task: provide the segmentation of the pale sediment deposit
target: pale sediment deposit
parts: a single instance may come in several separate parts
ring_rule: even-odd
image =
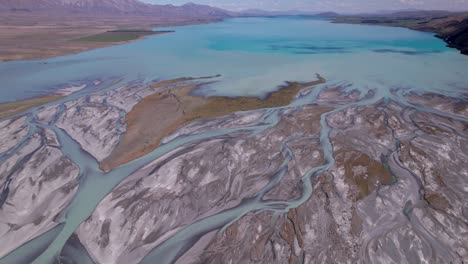
[[[52,131],[45,129],[40,129],[23,143],[14,154],[1,156],[2,162],[0,168],[0,185],[2,186],[0,198],[0,241],[1,245],[0,254],[3,256],[32,239],[43,234],[59,224],[61,220],[61,215],[74,196],[78,188],[79,169],[60,151],[60,144]],[[9,134],[14,138],[16,134]]]
[[[200,98],[187,92],[205,82],[199,79],[183,78],[150,85],[136,82],[106,91],[92,93],[40,109],[37,113],[0,122],[2,146],[1,184],[3,188],[0,213],[7,222],[0,225],[3,241],[8,244],[0,253],[9,264],[14,257],[10,252],[28,252],[32,250],[28,241],[44,243],[43,235],[63,221],[64,228],[41,257],[41,261],[57,255],[67,263],[90,261],[97,263],[365,263],[460,263],[468,261],[467,219],[468,171],[466,98],[456,98],[428,93],[420,94],[397,91],[382,96],[375,90],[359,90],[326,83],[294,84],[264,100],[244,98]],[[129,156],[103,172],[99,168],[99,162],[108,161],[126,144],[129,131],[148,139],[156,136],[153,142],[130,144],[123,149],[149,148],[139,155]],[[167,122],[143,124],[157,114],[168,118]],[[63,212],[79,217],[80,221],[63,218]],[[164,128],[159,131],[150,129],[158,123]],[[223,116],[213,114],[220,105]],[[83,196],[89,207],[81,208]],[[140,132],[136,128],[147,128]]]

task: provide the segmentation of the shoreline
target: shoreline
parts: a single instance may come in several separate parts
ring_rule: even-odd
[[[339,15],[330,19],[330,23],[343,24],[366,25],[377,26],[396,27],[409,29],[421,32],[432,33],[435,37],[444,41],[447,47],[457,49],[462,55],[468,55],[468,43],[466,39],[466,34],[468,34],[468,12],[459,14],[456,13],[442,17],[427,15],[426,16],[402,17],[394,15],[381,15],[351,16]]]
[[[207,19],[172,21],[156,21],[152,18],[138,17],[134,19],[128,18],[120,22],[118,17],[102,18],[93,18],[81,24],[80,17],[67,17],[62,24],[60,18],[53,18],[49,21],[42,17],[29,17],[19,16],[18,21],[11,17],[15,24],[0,25],[0,43],[3,49],[0,52],[0,63],[19,61],[25,61],[44,60],[62,56],[73,55],[97,49],[126,44],[142,40],[149,36],[163,34],[159,32],[158,28],[205,24],[214,23],[224,21],[221,19]],[[142,34],[134,39],[118,41],[85,41],[81,39],[105,34],[111,32],[118,32],[127,29],[142,29],[156,32],[153,34]],[[26,44],[17,45],[19,42]]]
[[[2,36],[0,43],[4,48],[0,55],[0,63],[19,61],[44,60],[62,56],[73,55],[93,50],[131,43],[142,40],[149,36],[176,32],[159,32],[156,28],[165,27],[174,27],[215,23],[224,21],[226,19],[217,19],[174,21],[151,21],[141,20],[142,16],[134,19],[130,18],[126,21],[121,22],[116,18],[102,18],[105,21],[109,19],[104,26],[96,28],[99,23],[101,18],[97,18],[89,21],[90,25],[84,26],[80,25],[63,28],[53,18],[49,25],[43,29],[54,29],[54,31],[64,30],[73,32],[78,31],[71,37],[67,37],[59,35],[51,37],[52,42],[47,43],[47,45],[39,43],[36,47],[17,48],[17,44],[13,41],[15,36],[9,38],[9,35],[16,30],[20,30],[28,31],[37,30],[38,25],[30,26],[16,25],[4,26],[0,26],[0,36]],[[459,50],[461,54],[468,55],[468,45],[457,44],[452,38],[451,34],[444,32],[445,28],[439,28],[426,26],[412,22],[420,20],[423,18],[416,18],[410,21],[414,24],[399,24],[396,18],[391,18],[375,16],[368,16],[339,16],[329,18],[329,23],[364,25],[372,25],[405,28],[422,32],[434,33],[434,37],[441,39],[446,43],[448,47]],[[86,41],[84,39],[101,35],[111,32],[117,32],[126,28],[141,28],[150,31],[154,30],[155,33],[149,34],[142,34],[133,39],[118,41]],[[45,38],[49,31],[45,30],[45,32],[34,33],[29,36],[21,35],[21,41],[33,42],[40,41]],[[78,17],[71,17],[67,22],[73,24]],[[34,18],[27,18],[32,20],[35,21]],[[40,21],[35,23],[40,25]]]

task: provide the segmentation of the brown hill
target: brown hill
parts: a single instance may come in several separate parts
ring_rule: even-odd
[[[190,3],[181,6],[165,5],[153,5],[144,3],[137,0],[0,0],[0,52],[0,61],[49,58],[127,42],[147,35],[140,32],[121,32],[122,29],[150,30],[155,27],[215,22],[236,14],[218,8]],[[117,33],[110,34],[115,30],[121,30]]]
[[[181,6],[165,5],[155,5],[143,3],[137,0],[0,0],[0,11],[7,12],[58,15],[70,14],[89,15],[132,15],[157,16],[161,18],[175,19],[182,18],[186,19],[191,18],[216,19],[229,17],[233,14],[228,11],[204,5],[200,5],[189,3]]]

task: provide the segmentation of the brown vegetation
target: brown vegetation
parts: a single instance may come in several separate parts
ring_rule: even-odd
[[[24,100],[22,101],[13,102],[9,103],[4,103],[0,104],[0,118],[3,118],[15,115],[28,110],[34,107],[35,107],[54,101],[61,99],[64,96],[45,96],[47,97],[42,97]]]
[[[376,189],[380,185],[388,185],[393,182],[393,177],[389,170],[385,165],[378,161],[374,160],[367,155],[366,154],[354,151],[339,151],[336,155],[336,161],[338,166],[343,166],[345,171],[345,177],[350,184],[356,187],[356,200],[360,200],[366,197]]]
[[[272,93],[264,100],[258,98],[242,97],[237,98],[221,97],[201,97],[192,95],[191,92],[196,86],[195,84],[187,84],[155,94],[146,97],[129,112],[126,117],[127,130],[120,143],[107,159],[102,162],[102,168],[108,170],[147,154],[159,146],[161,139],[183,126],[195,120],[216,117],[225,115],[240,111],[277,107],[288,105],[301,88],[315,85],[325,81],[321,78],[317,81],[308,83],[301,83],[289,82],[288,85],[277,91]],[[190,80],[190,78],[184,78],[175,80],[162,82],[167,84],[174,82]],[[162,83],[157,83],[153,87],[161,87]]]
[[[150,29],[157,26],[164,26],[203,23],[209,22],[213,20],[173,20],[161,21],[157,18],[147,17],[129,17],[125,16],[119,17],[60,16],[52,17],[37,16],[29,14],[0,14],[0,61],[43,59],[59,56],[77,53],[89,50],[119,44],[127,43],[139,38],[128,38],[114,39],[117,41],[81,41],[82,38],[102,34],[110,34],[105,32],[121,29],[130,28],[137,28]],[[145,36],[147,34],[139,34],[139,37]]]

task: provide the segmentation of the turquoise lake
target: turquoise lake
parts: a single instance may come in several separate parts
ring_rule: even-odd
[[[448,48],[442,40],[435,38],[434,34],[414,31],[402,28],[357,25],[335,24],[323,19],[307,17],[285,17],[281,18],[240,18],[212,24],[167,28],[177,31],[173,33],[153,36],[128,44],[93,50],[88,52],[39,61],[0,62],[0,102],[14,101],[47,94],[64,85],[97,79],[122,78],[126,81],[166,79],[170,78],[221,75],[216,82],[203,88],[198,92],[211,95],[241,96],[263,96],[287,81],[314,81],[316,72],[331,82],[345,83],[359,89],[381,89],[385,93],[391,88],[403,88],[450,92],[462,91],[468,87],[468,56],[461,55],[457,50]]]

